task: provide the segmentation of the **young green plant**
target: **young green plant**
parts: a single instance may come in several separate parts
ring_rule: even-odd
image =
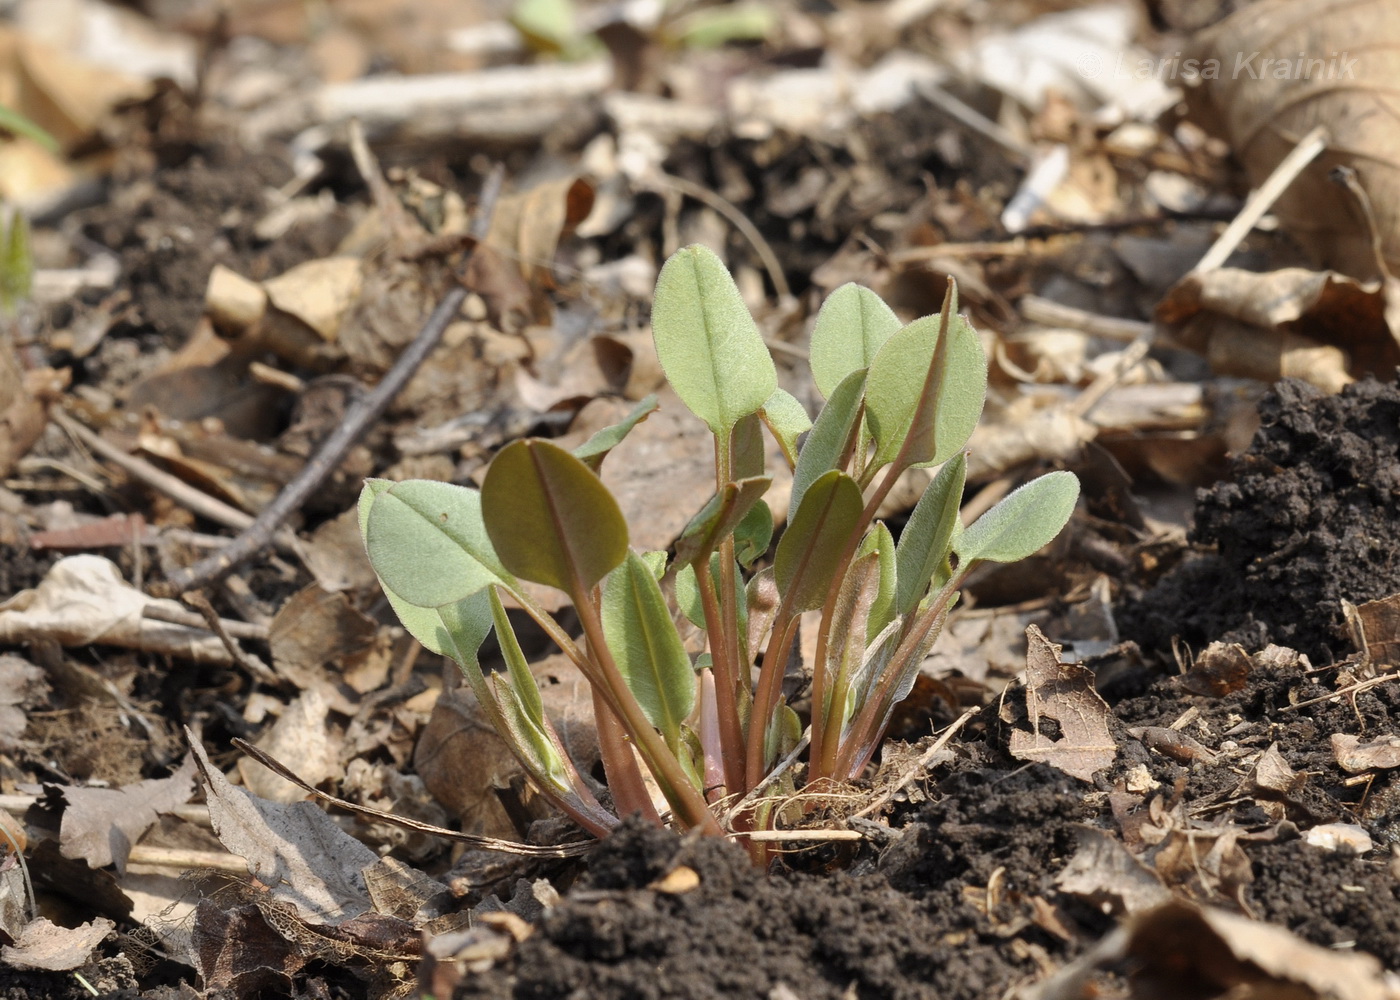
[[[360,526],[374,570],[403,625],[428,648],[456,660],[489,719],[543,793],[585,829],[601,835],[630,813],[719,835],[726,806],[744,800],[733,829],[751,831],[776,822],[775,796],[795,789],[791,771],[773,781],[774,766],[799,746],[804,725],[782,688],[802,614],[821,610],[809,677],[810,739],[804,782],[852,780],[870,762],[897,703],[907,694],[969,571],[981,562],[1016,562],[1050,542],[1066,524],[1078,497],[1078,481],[1069,472],[1052,472],[1020,487],[964,530],[959,515],[966,474],[965,446],[979,419],[986,391],[986,364],[979,337],[958,311],[951,282],[940,314],[904,325],[876,294],[853,284],[835,290],[821,308],[811,338],[811,374],[826,403],[813,422],[799,401],[779,387],[774,362],[728,271],[710,250],[692,245],[671,256],[658,277],[652,320],[657,353],[670,386],[714,438],[714,494],[692,517],[671,552],[636,552],[619,506],[598,475],[607,454],[658,406],[651,397],[572,452],[542,438],[517,441],[496,454],[480,491],[437,482],[369,480],[360,498]],[[602,804],[576,770],[550,720],[504,608],[507,599],[525,612],[576,665],[590,686],[611,807]],[[875,515],[896,481],[912,467],[939,466],[898,540]],[[768,492],[766,428],[794,476],[784,529],[766,566],[775,526]],[[578,613],[580,636],[569,633],[532,596],[524,581],[562,590]],[[486,673],[477,652],[494,628],[506,669]],[[677,626],[682,616],[704,632],[706,652],[692,658]],[[664,801],[653,801],[643,768]]]

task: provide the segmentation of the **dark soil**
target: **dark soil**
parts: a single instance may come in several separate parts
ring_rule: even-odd
[[[1217,550],[1182,565],[1120,614],[1121,631],[1147,649],[1168,650],[1174,634],[1197,650],[1217,639],[1258,649],[1271,642],[1289,646],[1324,664],[1351,647],[1343,627],[1340,600],[1361,603],[1400,591],[1400,383],[1383,383],[1368,378],[1331,397],[1296,379],[1283,381],[1260,403],[1262,425],[1250,449],[1233,462],[1230,478],[1200,493],[1193,539]]]

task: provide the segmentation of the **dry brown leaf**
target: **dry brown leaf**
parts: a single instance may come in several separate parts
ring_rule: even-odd
[[[1129,728],[1128,734],[1144,743],[1148,748],[1181,763],[1203,762],[1212,764],[1216,759],[1216,753],[1183,732],[1165,727],[1152,726]]]
[[[327,718],[330,706],[320,688],[314,687],[306,690],[288,705],[274,724],[258,738],[256,745],[278,760],[289,762],[299,776],[314,787],[341,773],[342,769],[338,747],[341,742],[329,729]],[[247,759],[240,759],[236,767],[244,785],[255,796],[277,803],[294,803],[305,799],[305,793],[292,783]]]
[[[1152,853],[1153,865],[1164,883],[1178,892],[1203,902],[1225,897],[1237,905],[1244,905],[1244,894],[1253,880],[1253,868],[1239,841],[1248,835],[1239,828],[1228,824],[1220,827],[1204,828],[1191,828],[1181,825],[1174,826]]]
[[[1262,182],[1303,136],[1320,124],[1330,129],[1329,148],[1306,169],[1274,207],[1291,232],[1327,266],[1365,279],[1378,275],[1370,230],[1354,196],[1328,176],[1338,166],[1354,167],[1373,207],[1390,272],[1400,272],[1400,131],[1395,118],[1393,82],[1400,74],[1400,8],[1389,0],[1266,0],[1250,5],[1199,36],[1191,57],[1217,60],[1218,72],[1187,92],[1192,111],[1204,127],[1228,140],[1256,186]]]
[[[1400,767],[1400,737],[1392,735],[1381,737],[1363,744],[1357,736],[1337,733],[1331,736],[1332,751],[1340,766],[1350,774],[1373,769],[1391,769]]]
[[[1194,694],[1219,698],[1244,687],[1252,667],[1252,662],[1242,645],[1213,642],[1195,659],[1190,669],[1180,680],[1181,686]]]
[[[363,283],[363,266],[360,260],[350,257],[332,257],[306,262],[263,284],[263,288],[271,305],[285,313],[295,317],[329,343],[336,340],[342,323],[359,297]]]
[[[48,918],[41,917],[26,926],[20,937],[13,945],[0,948],[0,963],[17,968],[65,971],[80,968],[91,960],[94,948],[115,929],[115,922],[104,917],[98,917],[75,928],[62,927],[51,922]]]
[[[1363,283],[1339,273],[1290,268],[1260,274],[1228,267],[1190,273],[1169,291],[1157,307],[1157,319],[1168,325],[1176,342],[1205,356],[1217,373],[1274,381],[1284,376],[1300,377],[1332,393],[1365,372],[1386,376],[1400,361],[1400,351],[1387,320],[1387,288],[1379,282]]]
[[[1095,772],[1111,764],[1118,753],[1108,726],[1110,712],[1107,705],[1093,688],[1093,672],[1079,665],[1062,664],[1059,659],[1061,647],[1049,641],[1036,625],[1027,627],[1026,690],[1027,711],[1032,732],[1016,729],[1011,732],[1009,750],[1014,757],[1025,760],[1042,761],[1082,780],[1090,781]],[[1056,720],[1061,730],[1061,738],[1055,741],[1040,731],[1041,717]]]
[[[486,242],[502,253],[516,260],[522,274],[533,286],[550,287],[553,282],[552,270],[555,253],[560,240],[589,215],[594,201],[594,187],[588,180],[573,174],[540,183],[528,189],[500,198],[493,214]]]
[[[317,584],[311,584],[292,596],[277,613],[270,627],[269,642],[273,667],[303,690],[332,688],[340,679],[344,666],[352,660],[359,661],[370,651],[378,634],[378,624],[355,608],[343,592],[328,593]]]
[[[0,605],[0,642],[16,644],[46,638],[68,647],[102,644],[149,651],[206,664],[226,666],[233,661],[222,641],[203,630],[143,618],[144,609],[153,603],[174,613],[186,613],[177,601],[151,599],[122,580],[116,565],[103,557],[87,554],[67,557],[56,562],[35,589],[22,591]]]
[[[196,907],[190,949],[192,962],[206,988],[213,990],[230,990],[237,996],[257,995],[265,988],[290,986],[291,976],[305,964],[306,957],[269,923],[265,912],[256,905],[246,904],[225,909],[208,899],[201,899]]]
[[[1100,830],[1085,827],[1078,830],[1078,849],[1055,880],[1061,891],[1087,901],[1096,908],[1118,915],[1138,913],[1160,904],[1171,897],[1156,874],[1134,857],[1122,843]]]
[[[185,729],[206,789],[213,829],[227,850],[244,858],[250,871],[267,887],[272,898],[290,903],[304,921],[336,925],[368,911],[372,906],[362,871],[378,861],[376,853],[346,833],[314,803],[298,802],[286,805],[261,799],[233,785],[210,762],[199,739],[189,729]]]
[[[1370,663],[1382,667],[1400,666],[1400,595],[1392,595],[1385,598],[1368,602],[1358,606],[1343,601],[1344,616],[1352,632],[1353,641]]]
[[[131,848],[158,819],[159,815],[186,803],[195,790],[195,767],[193,759],[187,756],[179,769],[166,778],[150,779],[116,789],[67,787],[57,788],[67,803],[61,820],[60,833],[61,853],[68,858],[80,858],[96,869],[113,864],[119,873],[124,873]]]

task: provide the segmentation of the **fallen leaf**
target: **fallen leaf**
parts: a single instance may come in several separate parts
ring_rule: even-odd
[[[24,706],[32,700],[37,701],[47,689],[42,669],[19,656],[4,653],[0,658],[0,750],[12,750],[25,731],[28,721]]]
[[[1303,835],[1303,840],[1310,845],[1334,852],[1344,848],[1357,855],[1362,855],[1371,851],[1374,846],[1371,836],[1365,828],[1354,824],[1321,824],[1308,830]]]
[[[363,283],[363,266],[360,260],[350,257],[330,257],[301,264],[273,279],[264,282],[263,288],[271,305],[285,313],[295,317],[329,343],[336,340],[342,323],[356,302]]]
[[[162,814],[188,802],[195,789],[195,767],[193,759],[188,755],[177,771],[165,778],[151,779],[114,789],[103,788],[59,787],[51,790],[59,792],[67,803],[60,825],[60,843],[63,857],[83,859],[95,869],[114,864],[119,873],[124,874],[131,848]]]
[[[1242,645],[1212,642],[1195,660],[1180,681],[1182,687],[1194,694],[1218,698],[1244,688],[1253,664]]]
[[[76,969],[89,963],[95,947],[115,929],[115,922],[104,917],[98,917],[75,928],[62,927],[51,922],[48,918],[40,917],[26,926],[14,945],[0,948],[0,962],[16,968],[61,971]]]
[[[255,743],[258,747],[279,760],[288,762],[300,777],[314,787],[343,772],[337,743],[329,728],[327,719],[330,706],[319,688],[309,688],[287,705],[278,719]],[[306,799],[306,793],[292,783],[250,760],[240,759],[237,765],[243,784],[253,795],[277,803],[293,803]]]
[[[559,241],[589,215],[594,201],[594,187],[587,179],[571,174],[563,177],[542,182],[523,191],[500,197],[493,214],[486,242],[498,251],[516,260],[523,277],[534,286],[552,287],[553,261]]]
[[[1079,847],[1055,881],[1061,891],[1084,900],[1107,914],[1121,915],[1142,912],[1162,903],[1171,897],[1170,891],[1163,885],[1157,874],[1134,857],[1122,843],[1100,830],[1084,827],[1077,830]]]
[[[1379,737],[1363,745],[1357,736],[1337,733],[1331,736],[1331,747],[1338,764],[1346,771],[1353,773],[1374,769],[1389,769],[1400,767],[1400,737],[1392,735]]]
[[[277,613],[270,627],[269,643],[273,667],[303,690],[332,688],[338,683],[347,661],[361,659],[369,652],[378,635],[378,623],[354,607],[344,592],[327,592],[318,584],[312,584],[295,593]]]
[[[1009,753],[1020,759],[1042,761],[1082,780],[1090,781],[1095,772],[1111,764],[1118,753],[1107,724],[1110,713],[1107,705],[1093,688],[1093,672],[1079,665],[1062,664],[1059,659],[1061,647],[1050,642],[1035,624],[1027,627],[1028,648],[1026,662],[1026,701],[1031,733],[1015,728],[1010,735]],[[1059,722],[1062,735],[1057,741],[1039,731],[1042,716]]]
[[[22,591],[0,605],[0,643],[25,643],[49,638],[65,646],[111,645],[167,655],[204,664],[229,666],[233,659],[220,640],[201,629],[166,623],[143,617],[146,606],[154,604],[173,613],[186,614],[184,607],[173,600],[153,600],[123,580],[115,564],[100,556],[86,554],[67,557],[54,563],[36,589]]]
[[[1292,184],[1273,207],[1291,233],[1326,266],[1366,279],[1378,273],[1371,233],[1354,195],[1328,177],[1339,166],[1355,167],[1373,208],[1384,257],[1392,274],[1400,271],[1400,131],[1387,125],[1393,113],[1390,85],[1400,64],[1400,8],[1386,0],[1267,0],[1249,5],[1201,34],[1188,57],[1216,61],[1217,72],[1186,91],[1191,114],[1207,130],[1228,140],[1254,186],[1259,186],[1304,135],[1319,124],[1329,127],[1328,148]]]
[[[1252,866],[1239,841],[1248,834],[1233,825],[1204,828],[1177,825],[1168,831],[1165,838],[1152,853],[1152,863],[1164,883],[1178,892],[1204,902],[1223,897],[1242,907],[1244,903],[1244,894],[1254,879]]]
[[[205,987],[212,990],[231,990],[235,996],[254,996],[289,986],[291,977],[305,964],[306,959],[296,947],[270,925],[263,909],[251,903],[224,909],[209,899],[202,899],[196,906],[191,944],[193,964]]]
[[[1370,663],[1383,667],[1400,666],[1400,593],[1384,598],[1367,602],[1358,606],[1343,601],[1344,616],[1351,630],[1354,642]]]
[[[1217,759],[1216,753],[1185,733],[1165,727],[1153,726],[1128,728],[1129,735],[1143,742],[1147,747],[1172,759],[1182,763],[1200,762],[1211,763]]]
[[[210,762],[199,739],[187,727],[186,732],[206,789],[213,829],[227,850],[244,858],[251,874],[267,887],[272,898],[290,903],[304,921],[336,925],[368,911],[372,906],[362,871],[379,860],[374,852],[342,830],[322,809],[310,802],[283,804],[264,800],[232,785]]]

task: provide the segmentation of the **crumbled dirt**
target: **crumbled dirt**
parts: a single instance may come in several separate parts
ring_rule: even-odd
[[[1139,600],[1121,609],[1120,624],[1123,634],[1150,650],[1168,650],[1174,634],[1197,650],[1216,638],[1257,650],[1270,642],[1295,648],[1322,664],[1348,648],[1339,601],[1365,602],[1400,591],[1400,382],[1384,383],[1368,378],[1331,397],[1297,380],[1282,381],[1260,404],[1262,425],[1249,450],[1233,462],[1230,477],[1199,496],[1193,540],[1218,547],[1216,552],[1185,562]]]

